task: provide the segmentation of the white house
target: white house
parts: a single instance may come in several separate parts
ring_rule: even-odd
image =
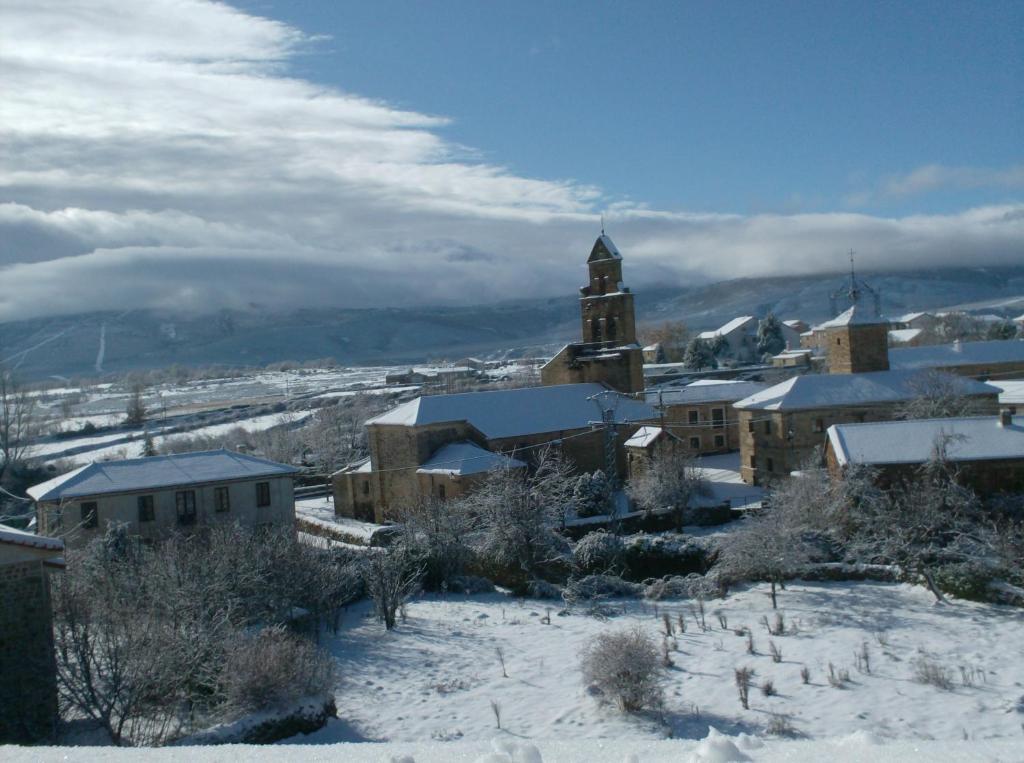
[[[36,502],[39,534],[63,537],[69,546],[78,546],[103,533],[112,523],[124,524],[130,532],[147,540],[156,540],[179,530],[188,531],[197,526],[236,523],[249,527],[272,526],[292,526],[294,522],[293,475],[299,470],[290,466],[225,450],[217,450],[106,462],[93,463],[30,488],[27,492]]]

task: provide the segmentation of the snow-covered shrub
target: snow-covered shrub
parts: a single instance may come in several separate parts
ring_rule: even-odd
[[[576,505],[576,516],[581,517],[587,517],[610,514],[612,507],[612,488],[605,473],[601,471],[595,471],[589,474],[585,473],[578,476],[574,482],[573,495]]]
[[[269,709],[284,707],[294,700],[330,693],[336,677],[334,659],[307,641],[289,633],[282,627],[271,627],[233,644],[228,651],[221,679],[226,708],[238,715]]]
[[[577,601],[604,598],[617,598],[634,597],[640,595],[644,590],[642,585],[625,581],[620,578],[609,575],[590,575],[582,578],[569,581],[563,591],[562,596],[569,604]]]
[[[495,591],[495,586],[490,580],[481,577],[466,575],[452,577],[448,583],[448,591],[455,593],[475,594],[484,593],[491,593]]]
[[[986,601],[992,598],[990,586],[996,576],[996,570],[989,566],[976,561],[968,561],[951,564],[936,568],[934,572],[934,580],[939,589],[944,592],[960,598],[978,601]]]
[[[659,653],[655,643],[639,626],[628,630],[598,634],[586,646],[581,657],[581,666],[585,683],[596,688],[606,700],[617,704],[624,712],[635,712],[648,708],[658,708],[664,699],[661,686],[662,672]]]
[[[724,595],[725,589],[720,577],[713,573],[706,575],[692,573],[686,576],[668,576],[658,579],[650,579],[645,582],[644,595],[646,599],[655,601],[663,599],[680,598],[708,599],[720,598]]]
[[[708,566],[707,552],[702,546],[686,536],[673,534],[655,535],[641,533],[623,539],[622,559],[626,570],[625,575],[631,580],[642,580],[669,575],[685,575],[691,573],[704,573]]]
[[[528,582],[526,586],[526,592],[529,597],[541,599],[562,599],[562,591],[558,586],[541,579],[533,579]]]
[[[572,556],[574,569],[583,573],[598,573],[612,571],[622,564],[623,542],[619,536],[602,531],[588,533],[574,545]]]

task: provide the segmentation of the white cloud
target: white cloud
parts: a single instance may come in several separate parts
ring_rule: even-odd
[[[1024,165],[1014,165],[1003,168],[992,168],[963,166],[953,167],[936,164],[932,164],[919,167],[906,174],[895,174],[887,176],[872,190],[855,192],[846,199],[852,206],[863,206],[871,202],[908,197],[946,189],[955,190],[994,189],[1016,190],[1024,188]]]
[[[835,270],[849,246],[858,250],[864,267],[913,266],[973,258],[989,263],[1018,261],[1024,239],[1024,205],[973,210],[954,215],[889,219],[860,215],[696,215],[647,209],[574,182],[526,178],[476,159],[474,153],[443,138],[447,118],[405,110],[288,76],[288,61],[311,40],[293,28],[216,3],[188,0],[33,2],[6,4],[0,26],[0,242],[0,320],[47,313],[149,306],[196,309],[259,304],[268,307],[402,305],[417,302],[474,303],[521,296],[569,293],[580,280],[600,209],[609,210],[609,228],[626,254],[631,283]]]

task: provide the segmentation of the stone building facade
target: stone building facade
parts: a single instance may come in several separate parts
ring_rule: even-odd
[[[661,425],[679,440],[678,447],[691,456],[711,455],[738,450],[740,446],[738,418],[732,404],[769,386],[758,382],[713,379],[694,382],[687,385],[652,389],[645,392],[645,400],[659,412]]]
[[[49,573],[63,568],[63,544],[57,539],[41,537],[0,525],[0,709],[0,744],[27,744],[53,740],[58,716],[56,674],[53,646],[53,622],[50,595]]]
[[[623,282],[621,254],[610,238],[602,233],[595,242],[588,260],[589,280],[586,286],[581,287],[580,306],[582,342],[567,345],[540,369],[543,385],[559,385],[594,382],[604,384],[621,392],[636,393],[643,390],[643,351],[637,343],[633,295]]]

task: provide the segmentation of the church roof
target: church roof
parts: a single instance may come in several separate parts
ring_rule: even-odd
[[[890,351],[890,364],[893,369],[920,369],[932,367],[953,367],[963,365],[977,365],[1024,362],[1024,340],[990,340],[971,342],[955,342],[950,344],[900,348],[896,348]]]
[[[496,439],[533,434],[562,432],[590,427],[602,414],[592,396],[607,391],[603,385],[595,383],[561,385],[425,396],[417,398],[369,420],[366,425],[386,425],[417,426],[460,421],[468,422],[488,439]],[[615,418],[618,422],[638,422],[655,420],[659,415],[650,405],[618,393],[609,393],[617,403]]]
[[[622,260],[622,255],[609,237],[602,233],[596,240],[588,259],[588,263],[599,260],[610,259]]]
[[[888,319],[877,315],[873,315],[866,309],[860,305],[855,304],[848,309],[834,318],[826,322],[819,325],[816,329],[838,328],[853,325],[865,325],[888,324]]]
[[[465,476],[481,473],[500,468],[507,469],[525,468],[527,464],[517,459],[498,453],[488,451],[468,441],[460,441],[443,446],[433,453],[429,460],[418,468],[416,473],[425,474],[441,474]]]

